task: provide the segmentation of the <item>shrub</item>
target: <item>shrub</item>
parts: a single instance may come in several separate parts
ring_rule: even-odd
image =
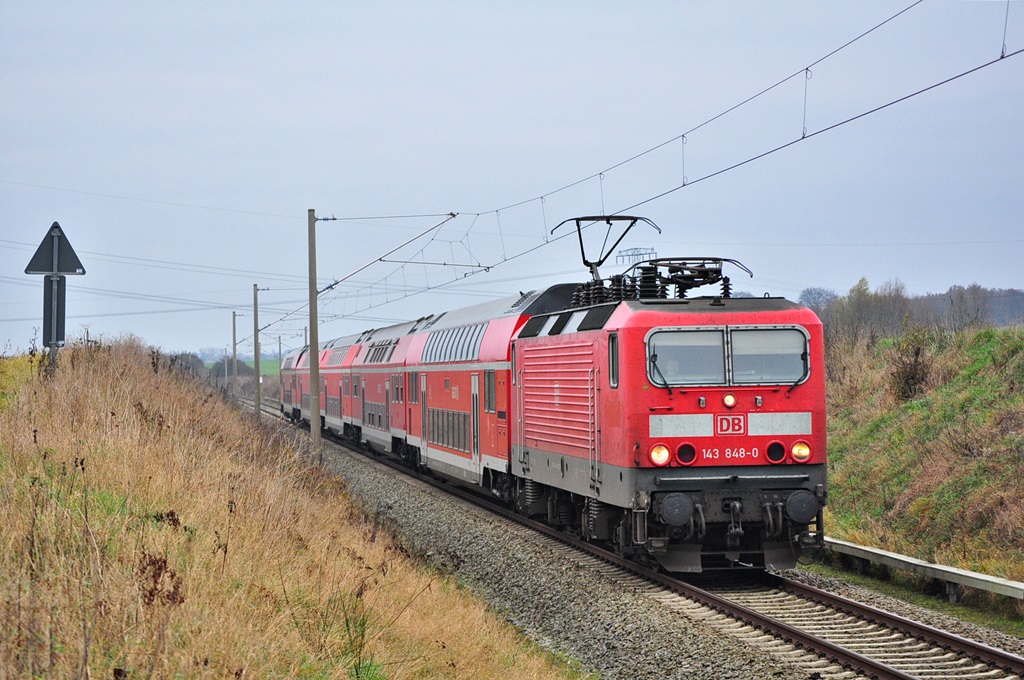
[[[933,360],[929,348],[934,340],[934,332],[924,327],[916,326],[908,328],[894,342],[888,356],[890,368],[889,382],[892,393],[897,402],[906,402],[922,394],[930,378]]]

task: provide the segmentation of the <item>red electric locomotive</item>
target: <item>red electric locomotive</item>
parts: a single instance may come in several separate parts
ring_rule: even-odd
[[[821,322],[810,310],[780,298],[734,298],[721,266],[728,261],[716,258],[652,260],[633,267],[634,275],[616,276],[605,283],[584,256],[596,279],[581,288],[576,308],[531,318],[513,341],[513,435],[511,472],[518,480],[520,509],[581,530],[590,539],[614,542],[624,554],[654,558],[669,571],[696,572],[706,569],[742,566],[784,568],[793,567],[802,548],[822,544],[822,509],[827,499],[824,362]],[[690,289],[721,282],[721,295],[687,298]],[[577,219],[612,222],[635,217]]]
[[[655,560],[669,571],[688,572],[737,567],[790,568],[804,548],[822,545],[822,511],[827,499],[824,364],[821,322],[810,310],[780,298],[734,298],[722,265],[737,262],[718,258],[649,260],[605,281],[597,273],[606,256],[592,263],[582,254],[594,280],[580,286],[562,285],[325,343],[320,370],[336,367],[341,413],[333,413],[331,378],[326,378],[327,414],[321,425],[336,431],[339,416],[343,434],[459,482],[484,488],[516,507],[642,560]],[[297,415],[308,417],[308,367],[302,350],[286,358],[283,397]],[[626,223],[623,235],[643,217],[575,218],[582,252],[584,222]],[[721,284],[717,296],[687,297],[692,288]]]

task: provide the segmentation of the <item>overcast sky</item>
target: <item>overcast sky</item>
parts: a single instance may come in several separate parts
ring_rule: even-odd
[[[27,348],[41,325],[43,277],[22,272],[53,221],[60,223],[88,273],[67,280],[67,335],[136,336],[169,352],[231,345],[232,310],[237,311],[240,352],[251,351],[253,284],[259,284],[263,349],[302,345],[306,316],[307,209],[338,218],[424,215],[410,218],[324,221],[317,228],[319,287],[350,277],[320,297],[321,340],[553,283],[586,279],[575,238],[550,229],[571,216],[624,211],[651,218],[663,232],[639,226],[617,248],[654,248],[659,256],[718,256],[738,259],[755,272],[753,280],[733,270],[737,290],[795,298],[808,286],[845,292],[864,276],[872,288],[898,278],[913,295],[974,283],[993,288],[1024,288],[1024,54],[1024,2],[993,0],[818,2],[192,2],[61,2],[0,0],[0,338],[5,354]],[[1001,57],[997,63],[852,122],[826,129]],[[387,253],[451,214],[458,216],[386,257]],[[831,56],[824,57],[907,8],[906,12]],[[782,84],[719,118],[715,117],[777,83]],[[620,272],[614,252],[601,274]],[[789,143],[763,158],[717,173]]]

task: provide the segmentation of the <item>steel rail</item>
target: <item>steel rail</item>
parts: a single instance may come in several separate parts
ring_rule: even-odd
[[[780,588],[798,596],[898,631],[1005,671],[1024,677],[1024,658],[1010,653],[918,622],[817,588],[782,576],[771,574],[770,579]]]

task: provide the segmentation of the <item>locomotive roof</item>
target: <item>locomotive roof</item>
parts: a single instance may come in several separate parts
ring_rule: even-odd
[[[632,300],[625,302],[632,309],[638,311],[651,308],[660,308],[666,311],[674,309],[692,311],[713,312],[778,311],[803,309],[802,305],[780,297],[733,297],[725,298],[718,296],[704,296],[695,298],[679,299],[663,299],[659,298]]]
[[[725,298],[713,296],[679,299],[665,299],[659,298],[631,300],[562,310],[533,316],[518,333],[519,338],[535,337],[539,335],[555,335],[580,331],[597,330],[603,328],[617,310],[624,307],[634,313],[648,312],[691,313],[707,314],[728,313],[798,311],[807,308],[784,298]]]

